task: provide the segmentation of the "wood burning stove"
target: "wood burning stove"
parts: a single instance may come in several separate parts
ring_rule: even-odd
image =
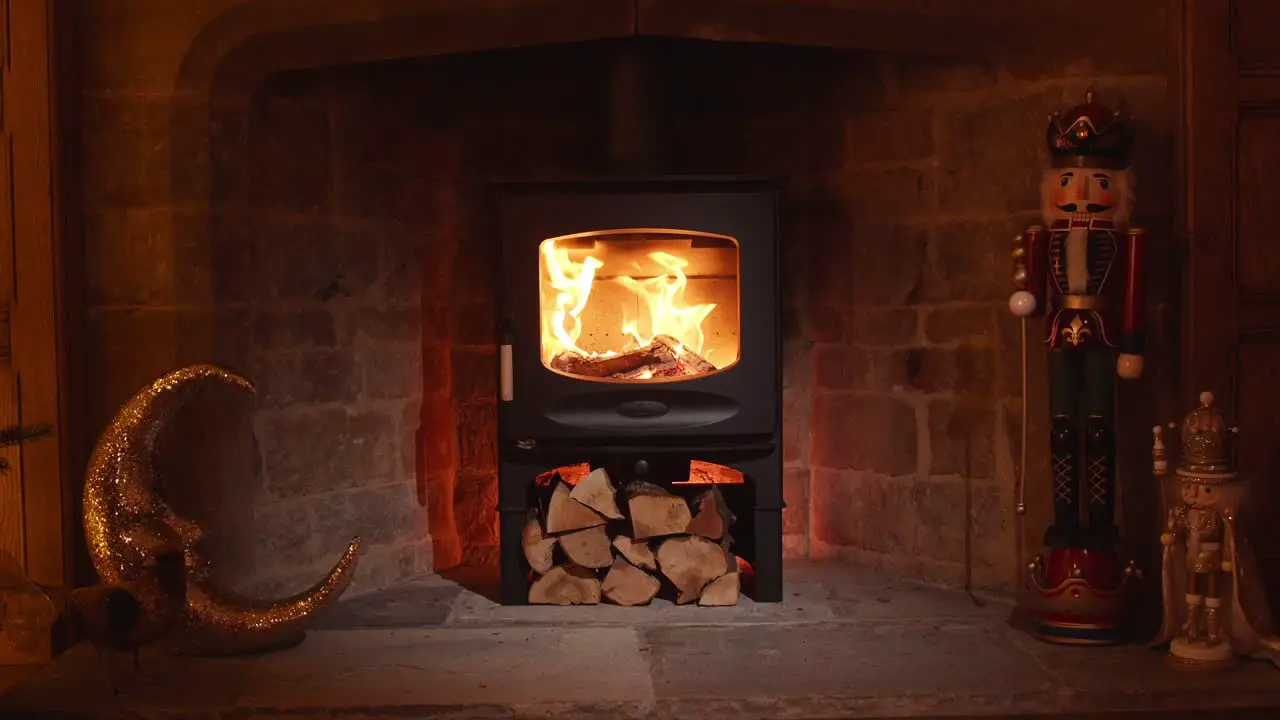
[[[781,373],[779,313],[777,205],[773,185],[758,179],[667,179],[496,183],[496,215],[501,236],[502,302],[499,423],[502,603],[526,603],[529,569],[520,545],[539,474],[563,465],[589,463],[621,481],[640,480],[666,486],[687,479],[691,462],[715,463],[740,472],[743,482],[720,486],[735,515],[733,552],[752,567],[756,601],[781,601],[782,524]]]

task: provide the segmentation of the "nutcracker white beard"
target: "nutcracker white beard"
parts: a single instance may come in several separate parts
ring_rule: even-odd
[[[1103,168],[1071,167],[1048,169],[1043,176],[1041,186],[1041,211],[1045,223],[1050,224],[1055,220],[1086,219],[1108,220],[1118,226],[1123,226],[1129,221],[1134,201],[1135,178],[1130,170],[1112,170]]]

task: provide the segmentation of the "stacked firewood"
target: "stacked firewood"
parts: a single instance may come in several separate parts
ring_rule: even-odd
[[[701,490],[692,503],[646,481],[631,482],[618,492],[604,468],[596,468],[571,485],[555,474],[550,481],[550,492],[531,510],[523,535],[524,554],[535,575],[528,596],[530,604],[598,604],[603,599],[622,606],[646,605],[666,589],[674,603],[713,606],[736,605],[741,590],[737,559],[731,552],[730,527],[735,519],[719,490],[713,485]]]

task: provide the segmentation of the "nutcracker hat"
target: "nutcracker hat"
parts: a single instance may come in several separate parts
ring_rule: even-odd
[[[1062,112],[1056,112],[1050,116],[1046,136],[1047,145],[1055,168],[1080,167],[1093,167],[1119,170],[1128,167],[1128,157],[1132,142],[1132,134],[1128,123],[1121,114],[1095,101],[1093,90],[1086,92],[1085,102]]]
[[[1235,481],[1238,476],[1232,456],[1234,440],[1239,428],[1228,426],[1222,413],[1213,403],[1213,393],[1201,392],[1199,406],[1187,414],[1181,426],[1181,451],[1176,474],[1181,478],[1205,484],[1217,484]]]

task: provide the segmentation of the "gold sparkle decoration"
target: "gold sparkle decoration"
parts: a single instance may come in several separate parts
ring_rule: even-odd
[[[274,602],[252,599],[218,589],[213,579],[212,567],[197,547],[203,533],[197,524],[180,516],[155,492],[156,474],[153,465],[155,442],[192,390],[207,382],[218,382],[252,393],[253,385],[242,377],[212,365],[202,364],[179,369],[149,384],[124,405],[99,438],[90,459],[85,482],[83,522],[90,555],[102,584],[117,586],[133,582],[155,564],[156,555],[173,546],[183,547],[187,568],[187,595],[184,615],[173,639],[178,653],[198,655],[226,655],[261,652],[300,643],[312,618],[334,602],[348,588],[355,570],[359,538],[353,538],[336,566],[320,581],[303,592]]]

